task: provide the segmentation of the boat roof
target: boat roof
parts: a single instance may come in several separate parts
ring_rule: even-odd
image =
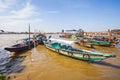
[[[58,38],[60,39],[52,38],[50,38],[49,40],[62,43],[69,44],[73,44],[75,42],[73,41],[62,39]]]

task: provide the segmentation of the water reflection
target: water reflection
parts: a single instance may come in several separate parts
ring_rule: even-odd
[[[109,67],[120,69],[120,66],[118,65],[113,64],[103,61],[99,61],[101,62],[91,62],[94,64],[100,65],[104,66]]]

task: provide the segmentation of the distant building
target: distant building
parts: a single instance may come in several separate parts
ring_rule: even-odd
[[[64,30],[62,28],[62,33],[64,33]]]
[[[111,36],[113,36],[117,38],[120,38],[120,29],[115,29],[110,31]]]
[[[108,37],[109,35],[107,31],[103,31],[99,32],[84,32],[84,36],[91,36],[92,37],[97,36],[101,36]]]
[[[116,30],[111,30],[98,32],[84,32],[84,36],[89,36],[93,37],[97,36],[102,37],[110,37],[111,39],[115,37],[118,38],[120,38],[120,29],[114,29]]]
[[[74,29],[73,29],[71,30],[66,30],[66,33],[74,34],[78,31]]]
[[[71,30],[66,30],[66,33],[73,34],[75,34],[75,36],[79,36],[83,37],[84,35],[84,30],[80,29],[77,30],[73,29]]]
[[[111,30],[111,35],[120,35],[120,29],[114,29],[116,30]]]

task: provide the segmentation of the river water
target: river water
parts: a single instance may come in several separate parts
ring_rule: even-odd
[[[13,35],[9,35],[5,34],[7,35],[0,35],[0,72],[11,76],[11,80],[120,80],[120,48],[108,47],[101,47],[95,46],[95,49],[88,48],[82,47],[78,45],[74,45],[72,46],[89,50],[94,51],[105,53],[113,53],[117,55],[117,57],[115,58],[110,58],[100,62],[96,62],[92,63],[80,60],[73,59],[62,55],[57,54],[45,48],[45,46],[41,45],[38,46],[28,51],[22,53],[18,55],[12,55],[15,53],[11,53],[3,49],[4,47],[9,46],[15,44],[15,41],[22,38],[27,37],[28,37],[27,35],[23,35],[19,34],[20,35],[15,34]],[[11,55],[13,57],[8,57]]]

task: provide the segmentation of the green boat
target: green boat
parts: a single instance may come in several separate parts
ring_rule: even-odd
[[[110,46],[111,45],[110,42],[104,41],[93,40],[90,42],[94,45],[103,46]]]
[[[55,52],[69,57],[82,60],[93,62],[91,61],[101,61],[105,59],[113,57],[113,58],[117,56],[114,54],[105,54],[97,52],[87,51],[89,50],[82,50],[77,48],[71,47],[73,46],[68,46],[68,45],[57,42],[54,42],[50,43],[45,43],[46,48],[47,48]]]

